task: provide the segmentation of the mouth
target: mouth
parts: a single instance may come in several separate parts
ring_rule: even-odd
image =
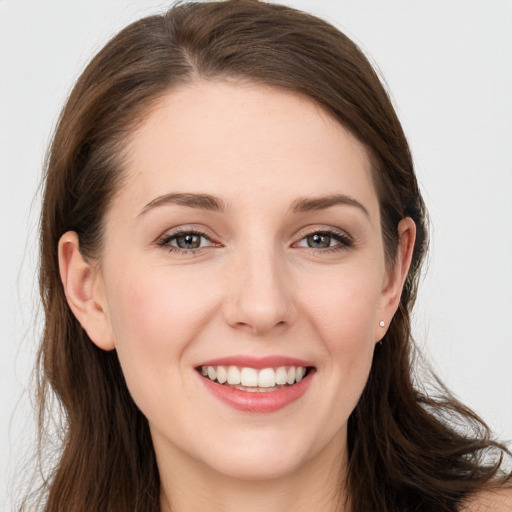
[[[313,371],[314,367],[300,366],[288,366],[270,367],[258,369],[250,367],[246,367],[219,365],[204,365],[197,368],[203,377],[215,383],[235,389],[248,392],[274,392],[298,384]]]
[[[309,388],[317,368],[302,363],[289,361],[274,361],[275,366],[266,361],[247,361],[243,363],[238,361],[238,365],[233,361],[212,361],[195,367],[201,381],[207,390],[218,400],[239,411],[254,413],[271,413],[287,407],[301,399],[306,393]]]

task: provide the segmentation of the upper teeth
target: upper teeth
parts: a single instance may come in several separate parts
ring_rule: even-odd
[[[250,367],[224,366],[201,366],[201,374],[213,381],[217,380],[220,384],[239,385],[250,387],[270,388],[279,385],[291,385],[302,380],[306,372],[306,368],[301,366],[296,367],[292,366],[273,368],[264,368],[259,370]]]

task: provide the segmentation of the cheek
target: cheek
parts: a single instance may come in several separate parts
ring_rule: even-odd
[[[116,348],[128,386],[138,405],[143,408],[144,396],[156,393],[163,387],[182,385],[183,371],[187,369],[183,355],[189,345],[200,333],[213,311],[216,298],[205,289],[204,279],[183,272],[179,273],[170,268],[139,268],[131,273],[128,268],[111,273],[110,287],[107,291],[110,324],[114,337]],[[202,293],[198,293],[198,286],[202,286]]]
[[[315,326],[321,334],[324,340],[333,351],[344,350],[360,350],[362,344],[374,344],[375,327],[378,323],[378,318],[381,294],[380,287],[380,280],[364,272],[355,272],[347,272],[345,278],[338,276],[329,280],[325,280],[325,285],[314,292],[304,292],[311,315],[315,320]]]
[[[354,407],[367,379],[372,361],[375,344],[375,326],[378,322],[380,299],[380,279],[364,272],[348,272],[344,278],[332,279],[329,285],[324,287],[322,293],[310,293],[308,301],[312,327],[317,336],[321,339],[325,352],[325,366],[334,381],[338,383],[340,395],[347,403],[347,407]]]
[[[124,345],[128,343],[145,347],[151,345],[155,348],[160,345],[165,347],[170,345],[176,347],[193,337],[205,321],[215,299],[212,294],[208,292],[205,280],[198,274],[179,272],[169,268],[145,269],[138,268],[137,271],[120,273],[112,279],[111,293],[108,293],[109,315],[117,345]]]

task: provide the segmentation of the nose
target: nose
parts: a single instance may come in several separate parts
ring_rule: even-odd
[[[227,289],[226,300],[224,306],[225,319],[230,326],[250,332],[257,335],[263,335],[277,328],[282,328],[293,323],[296,317],[296,309],[293,297],[292,281],[285,265],[276,254],[255,251],[241,257],[232,267],[229,273],[230,277],[226,283]]]

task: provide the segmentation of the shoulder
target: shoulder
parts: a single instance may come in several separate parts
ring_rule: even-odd
[[[489,490],[478,492],[465,501],[463,505],[460,509],[460,512],[512,512],[512,487],[503,487],[493,490]]]

